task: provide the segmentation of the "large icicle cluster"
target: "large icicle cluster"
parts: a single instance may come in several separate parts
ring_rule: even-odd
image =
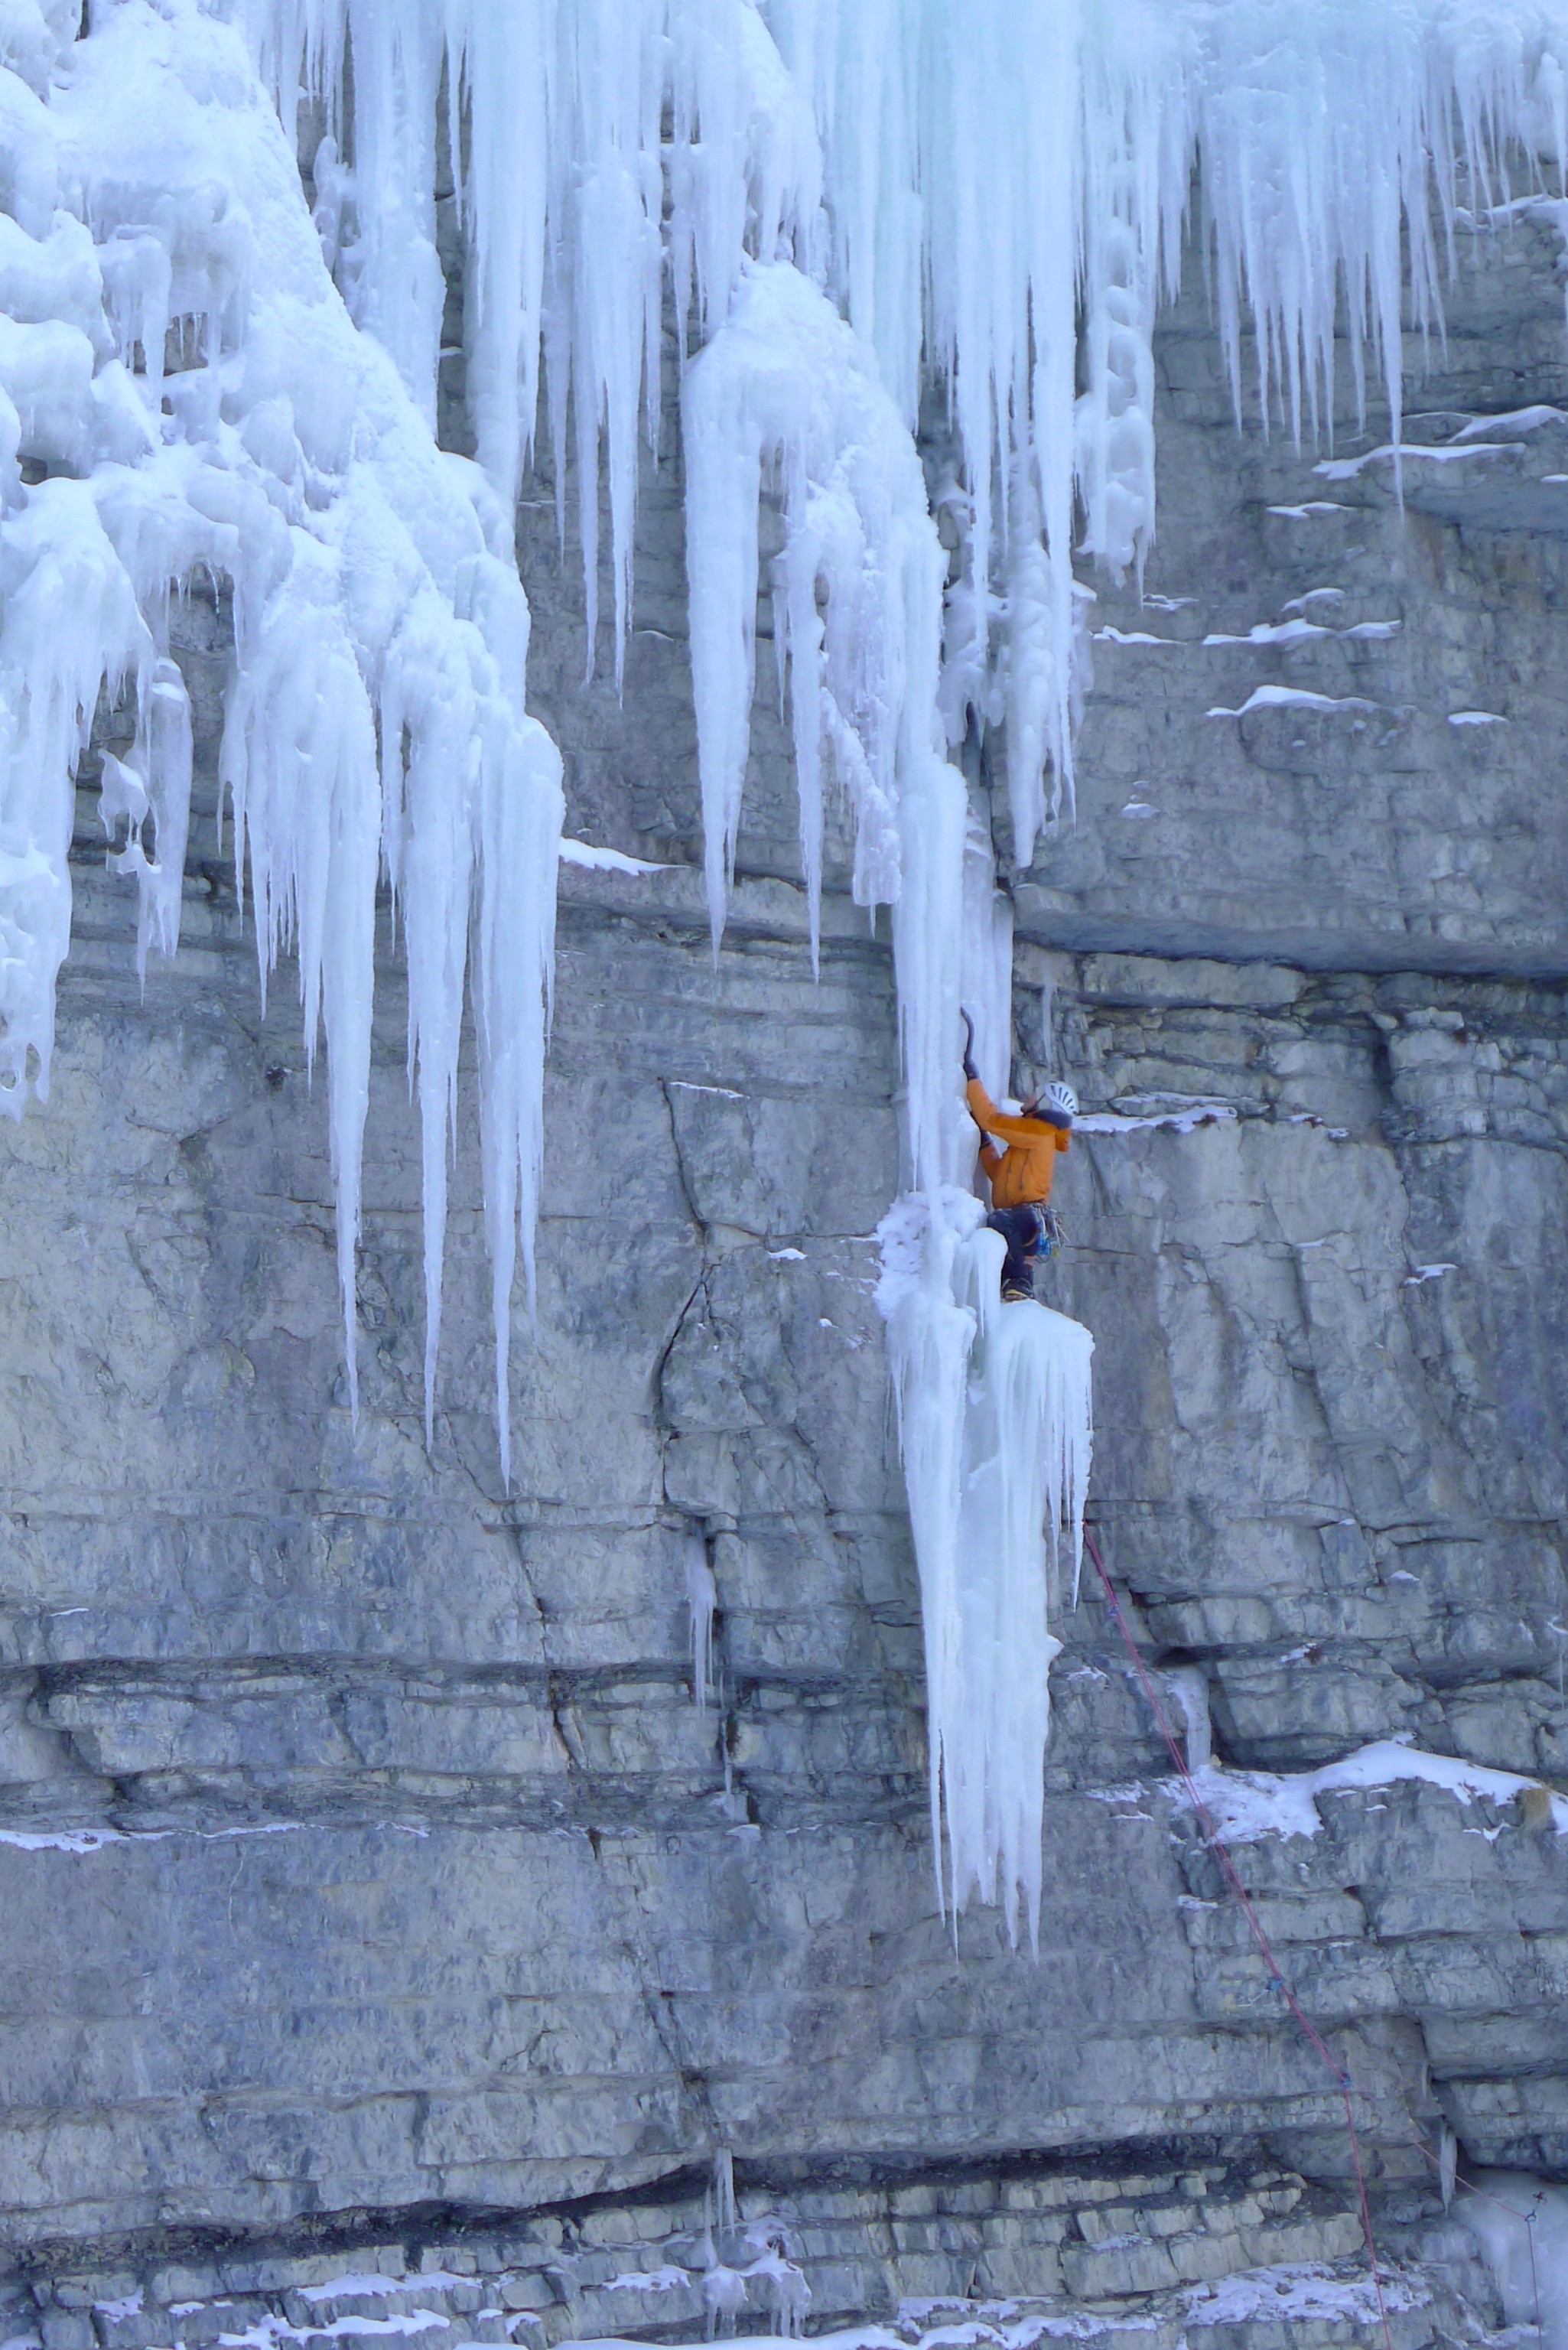
[[[1568,8],[1549,0],[241,0],[288,121],[302,90],[325,96],[334,128],[317,172],[321,219],[357,316],[386,340],[427,414],[433,414],[442,291],[435,248],[439,94],[471,255],[466,342],[480,461],[503,495],[516,487],[544,377],[557,464],[572,445],[590,602],[596,594],[598,458],[607,472],[618,628],[627,626],[637,432],[657,430],[660,304],[670,285],[681,333],[722,327],[746,259],[790,259],[827,290],[869,350],[896,412],[910,429],[932,380],[945,391],[961,463],[950,499],[968,516],[966,571],[948,597],[949,733],[1003,723],[1017,855],[1070,799],[1075,645],[1073,546],[1118,571],[1141,566],[1154,533],[1152,324],[1158,296],[1174,287],[1199,161],[1201,231],[1239,411],[1246,394],[1243,320],[1255,317],[1254,390],[1295,428],[1332,417],[1335,316],[1344,310],[1358,400],[1368,355],[1398,417],[1402,249],[1417,326],[1435,325],[1463,165],[1472,210],[1504,193],[1501,160],[1511,141],[1560,167],[1568,145]],[[352,123],[340,120],[352,51]]]
[[[518,1230],[531,1243],[560,804],[556,752],[521,707],[529,620],[503,515],[475,467],[440,455],[388,357],[353,327],[326,269],[288,143],[241,39],[188,0],[98,0],[90,35],[72,40],[74,11],[15,0],[5,19],[0,161],[8,214],[0,224],[0,1097],[13,1112],[48,1088],[56,973],[68,946],[71,781],[101,693],[135,695],[135,748],[104,763],[103,822],[128,834],[113,862],[140,889],[139,956],[177,947],[192,775],[190,702],[168,640],[171,602],[200,574],[231,598],[235,657],[222,757],[265,977],[283,949],[296,951],[307,1053],[325,1031],[349,1389],[355,1390],[354,1268],[369,1065],[376,890],[383,868],[398,892],[409,975],[410,1054],[424,1120],[428,1408],[439,1326],[445,1174],[466,974],[479,1031],[487,1222],[495,1274],[498,1397],[504,1449],[507,1305]]]

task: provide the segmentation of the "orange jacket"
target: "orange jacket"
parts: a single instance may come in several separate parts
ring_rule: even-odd
[[[1057,1154],[1070,1148],[1070,1131],[1040,1117],[1007,1116],[998,1111],[978,1078],[967,1083],[967,1099],[972,1117],[986,1134],[1001,1137],[1009,1146],[1003,1153],[982,1140],[981,1160],[990,1179],[995,1208],[1043,1205],[1049,1200]]]

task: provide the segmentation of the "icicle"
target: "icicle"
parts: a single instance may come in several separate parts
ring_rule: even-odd
[[[110,870],[136,877],[139,888],[137,968],[144,985],[149,949],[155,944],[163,956],[172,956],[178,946],[192,769],[192,720],[189,699],[178,665],[164,657],[154,663],[145,692],[142,723],[130,763],[123,764],[106,753],[99,813],[108,834],[120,814],[129,819],[125,849],[109,860]],[[155,862],[147,857],[142,829],[149,814],[154,824]]]
[[[422,6],[385,7],[379,0],[349,0],[348,24],[354,82],[354,242],[347,257],[355,321],[376,336],[396,364],[428,425],[433,428],[444,286],[435,243],[435,173],[438,95],[442,53],[440,23]]]
[[[987,829],[971,807],[966,820],[963,864],[963,899],[961,972],[961,1000],[974,1022],[974,1057],[982,1083],[995,1099],[1007,1095],[1012,1064],[1012,912],[1011,901],[996,889],[994,859]]]
[[[1048,1071],[1056,1065],[1055,1037],[1055,1003],[1057,982],[1054,975],[1048,974],[1040,984],[1039,998],[1039,1011],[1041,1039],[1041,1066]]]
[[[724,920],[749,744],[754,669],[758,516],[765,470],[776,468],[783,487],[784,545],[777,562],[801,797],[802,849],[815,952],[821,872],[822,759],[825,749],[856,816],[854,899],[866,907],[894,901],[911,1157],[917,1182],[934,1182],[941,1172],[957,1032],[964,808],[961,781],[938,753],[937,694],[942,561],[916,452],[859,339],[799,271],[783,263],[748,270],[737,289],[727,322],[689,369],[683,397],[691,653],[703,799],[708,905],[715,948]]]
[[[717,1600],[716,1583],[704,1540],[699,1535],[689,1536],[685,1546],[686,1597],[691,1645],[693,1700],[700,1712],[706,1711],[713,1683],[713,1636]]]
[[[0,636],[0,1107],[19,1117],[30,1095],[48,1098],[57,974],[70,944],[70,889],[67,861],[72,828],[74,777],[101,690],[116,699],[127,673],[143,654],[148,640],[128,578],[100,524],[88,485],[57,479],[38,484],[0,531],[0,579],[5,590]]]
[[[733,2234],[738,2227],[733,2177],[732,2149],[725,2146],[715,2156],[713,2186],[715,2210],[714,2221],[721,2238]]]
[[[1209,1679],[1199,1667],[1190,1666],[1168,1669],[1163,1677],[1185,1725],[1184,1761],[1189,1773],[1208,1767],[1212,1758],[1212,1736]]]

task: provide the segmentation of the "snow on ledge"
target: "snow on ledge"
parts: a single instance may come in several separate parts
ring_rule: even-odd
[[[1116,1134],[1168,1128],[1180,1134],[1189,1134],[1199,1127],[1237,1118],[1238,1113],[1234,1106],[1221,1101],[1196,1101],[1179,1109],[1156,1114],[1136,1115],[1103,1112],[1080,1115],[1074,1122],[1076,1132],[1094,1134]]]
[[[1275,684],[1265,684],[1256,687],[1244,703],[1234,709],[1220,706],[1211,708],[1204,714],[1210,718],[1241,718],[1261,708],[1286,707],[1331,712],[1349,710],[1374,712],[1381,706],[1360,696],[1333,697],[1302,689]]]
[[[28,1831],[0,1829],[0,1845],[28,1852],[53,1850],[77,1855],[93,1853],[107,1845],[130,1841],[122,1832],[112,1829],[84,1828],[76,1830]]]
[[[1005,2345],[1005,2350],[1028,2350],[1044,2342],[1092,2341],[1109,2333],[1158,2332],[1161,2321],[1153,2312],[1103,2314],[1074,2304],[1043,2305],[1016,2298],[984,2301],[941,2296],[901,2300],[895,2324],[872,2323],[839,2328],[813,2337],[814,2350],[958,2350],[958,2345]],[[1264,2318],[1289,2321],[1334,2319],[1366,2325],[1376,2323],[1376,2289],[1364,2269],[1337,2271],[1319,2262],[1250,2269],[1189,2291],[1186,2324],[1204,2328]],[[1391,2312],[1425,2306],[1431,2297],[1418,2278],[1386,2270],[1382,2278],[1384,2303]],[[649,2350],[636,2337],[609,2341],[590,2338],[560,2344],[557,2350]],[[712,2350],[755,2350],[756,2335],[720,2338]]]
[[[1376,1742],[1316,1771],[1290,1774],[1243,1772],[1211,1763],[1191,1774],[1200,1800],[1228,1843],[1252,1842],[1271,1835],[1315,1836],[1323,1824],[1314,1798],[1342,1789],[1386,1787],[1402,1781],[1420,1781],[1448,1790],[1464,1805],[1482,1798],[1502,1807],[1540,1783],[1521,1775],[1424,1752],[1397,1739]],[[1556,1834],[1568,1834],[1568,1797],[1550,1794],[1551,1818]],[[1183,1782],[1164,1783],[1179,1802],[1189,1801]]]
[[[318,2283],[299,2288],[300,2297],[311,2305],[328,2300],[348,2296],[382,2297],[406,2293],[411,2289],[437,2291],[471,2284],[473,2279],[438,2270],[412,2274],[388,2274],[381,2272],[347,2272]]]
[[[1449,714],[1447,722],[1450,726],[1459,727],[1487,726],[1508,723],[1507,719],[1502,714],[1476,710],[1466,710]]]
[[[1389,641],[1404,625],[1399,619],[1360,622],[1341,629],[1311,620],[1298,612],[1295,616],[1279,622],[1255,624],[1244,634],[1220,632],[1207,634],[1201,640],[1203,647],[1281,647],[1288,649],[1322,640]],[[1344,590],[1314,591],[1314,598],[1293,599],[1298,605],[1323,598],[1341,598]]]
[[[637,877],[673,869],[669,864],[645,861],[612,848],[596,846],[563,836],[559,843],[559,859],[563,863],[587,869],[618,873]]]
[[[1475,416],[1451,437],[1454,444],[1472,442],[1499,430],[1532,432],[1548,424],[1568,425],[1568,412],[1550,405],[1536,404],[1497,415]]]
[[[1369,2274],[1341,2275],[1324,2264],[1283,2264],[1243,2272],[1199,2286],[1189,2301],[1187,2324],[1197,2328],[1263,2320],[1282,2321],[1334,2319],[1367,2325],[1376,2324],[1378,2315],[1376,2290]],[[1426,2305],[1431,2296],[1414,2281],[1385,2273],[1382,2280],[1383,2304],[1390,2311],[1402,2311]]]
[[[306,1822],[284,1820],[213,1829],[152,1828],[128,1831],[108,1826],[31,1830],[0,1826],[0,1846],[29,1853],[59,1852],[74,1856],[90,1855],[113,1846],[130,1846],[168,1841],[182,1835],[200,1841],[218,1841],[303,1832]]]
[[[1333,483],[1354,479],[1367,466],[1385,461],[1417,459],[1440,463],[1517,451],[1518,442],[1493,443],[1477,441],[1464,445],[1384,444],[1356,458],[1322,461],[1312,469],[1319,476]]]

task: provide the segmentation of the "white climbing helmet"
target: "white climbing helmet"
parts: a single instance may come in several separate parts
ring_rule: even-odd
[[[1070,1120],[1076,1117],[1078,1110],[1077,1097],[1070,1086],[1061,1081],[1054,1081],[1045,1088],[1043,1097],[1043,1106],[1048,1110],[1056,1112]]]

